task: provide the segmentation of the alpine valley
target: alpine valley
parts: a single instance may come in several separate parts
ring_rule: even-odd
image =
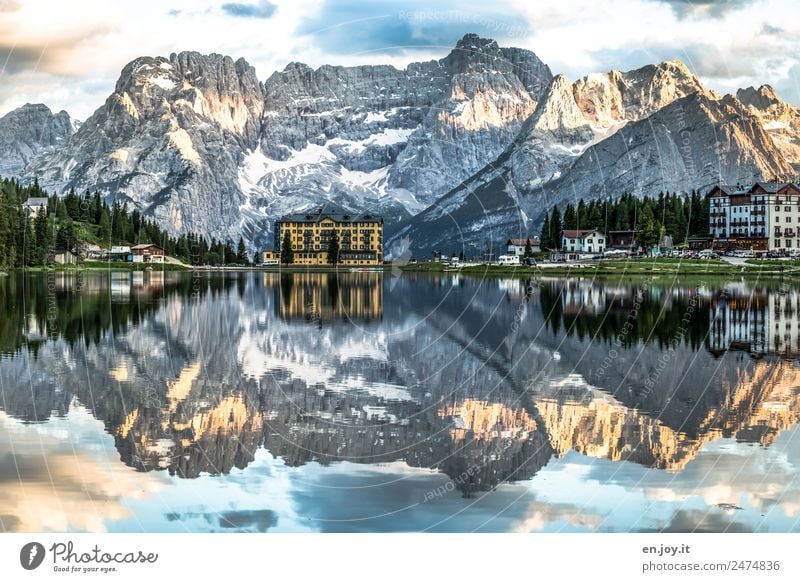
[[[707,189],[712,184],[795,178],[800,168],[800,112],[766,85],[723,96],[707,89],[681,61],[668,61],[632,71],[593,74],[573,82],[549,69],[532,51],[500,47],[495,41],[468,34],[441,60],[412,63],[402,70],[389,65],[316,68],[294,62],[262,81],[244,59],[187,52],[164,57],[140,57],[124,67],[112,95],[82,124],[43,105],[26,105],[0,118],[0,174],[38,183],[53,192],[96,190],[153,218],[172,233],[191,232],[235,240],[243,236],[252,250],[271,242],[273,221],[283,214],[318,209],[379,214],[386,219],[387,257],[407,249],[420,255],[434,248],[483,247],[487,242],[536,233],[547,209],[570,200]]]

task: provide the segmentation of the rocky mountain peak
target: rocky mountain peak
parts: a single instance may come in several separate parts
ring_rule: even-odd
[[[560,74],[555,76],[546,90],[532,118],[532,128],[541,131],[554,132],[564,128],[573,128],[587,125],[587,120],[576,102],[573,92],[573,85],[566,76]]]
[[[505,60],[502,51],[495,40],[480,37],[475,34],[467,34],[458,41],[455,47],[441,62],[453,75],[476,70],[483,71],[486,66],[498,60]]]
[[[780,106],[785,105],[773,88],[769,85],[765,84],[756,89],[752,86],[737,90],[736,96],[741,102],[750,107],[753,107],[759,110],[765,111],[776,105]]]
[[[64,144],[74,132],[75,124],[65,110],[54,114],[47,105],[28,103],[0,117],[0,175],[9,176],[18,176],[31,160]]]

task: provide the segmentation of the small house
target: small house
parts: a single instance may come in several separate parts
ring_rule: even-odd
[[[23,204],[23,209],[25,213],[31,217],[36,217],[39,213],[47,208],[48,200],[46,197],[33,197],[27,199]]]
[[[270,250],[265,250],[262,254],[262,265],[278,265],[280,261],[280,254],[278,251]]]
[[[164,263],[165,252],[164,249],[157,245],[153,244],[139,244],[131,247],[132,259],[134,263]]]
[[[594,228],[587,230],[562,230],[561,237],[562,249],[564,252],[581,254],[602,254],[606,246],[606,239],[604,234]]]
[[[532,253],[539,253],[541,249],[540,238],[533,236],[535,237],[519,238],[512,238],[507,240],[506,244],[507,250],[506,254],[518,256],[523,256],[527,245],[530,244]]]
[[[130,246],[112,246],[109,252],[109,260],[114,261],[133,262],[133,257],[132,252]]]

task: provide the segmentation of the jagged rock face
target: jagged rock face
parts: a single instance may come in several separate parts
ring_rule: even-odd
[[[703,189],[720,182],[745,184],[759,179],[788,178],[796,173],[784,152],[792,148],[791,141],[797,133],[787,128],[782,142],[765,130],[765,119],[795,119],[792,106],[781,107],[767,96],[747,107],[734,96],[723,97],[703,89],[698,80],[682,66],[671,62],[626,73],[615,72],[587,77],[571,86],[563,76],[557,76],[511,146],[493,162],[423,212],[399,225],[387,238],[389,251],[405,247],[407,241],[414,241],[413,253],[426,254],[430,249],[459,246],[468,251],[483,250],[488,243],[536,233],[548,208],[581,198],[615,197],[626,191],[641,195],[667,191],[684,192],[692,188]]]
[[[175,232],[191,231],[234,235],[239,230],[241,193],[237,186],[237,173],[245,151],[257,144],[263,105],[263,89],[252,68],[243,60],[233,61],[229,56],[182,53],[169,58],[138,58],[124,68],[113,94],[81,127],[64,148],[36,160],[28,167],[27,177],[37,176],[44,186],[59,191],[73,187],[79,190],[96,188],[109,195],[130,202]]]
[[[283,214],[318,206],[384,214],[388,222],[415,214],[499,155],[511,142],[553,75],[531,51],[501,48],[493,41],[467,34],[448,56],[438,61],[414,63],[402,70],[389,66],[321,67],[316,70],[296,62],[269,77],[263,87],[246,61],[187,52],[166,58],[139,58],[125,67],[113,93],[65,147],[30,164],[25,175],[55,190],[96,188],[132,203],[176,233],[190,230],[235,239],[242,233],[256,247],[268,241],[273,220]]]
[[[266,109],[261,148],[249,156],[239,180],[251,203],[265,218],[300,209],[326,205],[361,210],[365,208],[384,214],[388,222],[415,214],[497,156],[511,142],[526,118],[534,111],[539,96],[552,76],[547,66],[528,50],[501,48],[493,41],[467,34],[448,56],[438,61],[413,63],[403,70],[388,66],[337,67],[325,66],[316,70],[293,62],[283,71],[272,75],[265,84]]]
[[[800,172],[800,109],[781,100],[773,88],[768,85],[763,85],[757,89],[750,87],[738,90],[736,96],[761,122],[763,126],[785,158],[794,168],[796,172]]]
[[[61,111],[55,114],[44,104],[27,104],[0,117],[0,176],[18,176],[29,162],[38,156],[64,144],[74,132],[73,122],[67,112]]]
[[[573,161],[592,144],[607,138],[627,123],[641,119],[657,111],[675,100],[703,89],[699,80],[682,62],[670,61],[626,72],[612,71],[606,73],[589,75],[571,84],[564,76],[557,76],[548,88],[535,113],[523,129],[515,142],[512,163],[515,169],[513,178],[515,187],[522,190],[530,190],[560,177]]]

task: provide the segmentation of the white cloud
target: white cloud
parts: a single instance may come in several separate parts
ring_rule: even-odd
[[[55,4],[47,0],[3,1],[0,14],[0,115],[26,102],[42,102],[85,119],[112,91],[120,70],[129,61],[141,55],[164,55],[185,50],[222,53],[249,60],[262,80],[292,61],[303,61],[315,66],[323,64],[391,63],[401,67],[411,60],[442,57],[448,50],[443,39],[478,28],[484,35],[491,13],[503,14],[520,27],[497,26],[496,37],[501,44],[532,49],[556,72],[563,72],[572,78],[596,71],[632,68],[656,61],[678,58],[686,61],[711,88],[730,93],[740,86],[770,84],[790,90],[787,97],[797,99],[800,26],[800,5],[792,0],[763,0],[720,10],[710,3],[706,10],[674,10],[674,3],[645,0],[610,0],[601,3],[577,0],[533,4],[525,0],[503,0],[493,5],[405,2],[403,14],[395,9],[398,3],[383,4],[316,0],[276,0],[268,18],[233,17],[218,0],[143,0],[133,3],[109,3],[102,0],[77,0]],[[396,34],[384,42],[366,33],[356,17],[363,11],[364,17],[384,15],[376,34]],[[316,35],[309,23],[320,15],[340,15],[336,28]],[[402,26],[411,27],[415,47],[398,51],[397,41],[408,33]],[[341,34],[345,54],[331,54],[331,35]],[[408,13],[427,11],[437,17],[408,22]],[[459,14],[448,21],[447,10],[457,6]],[[474,21],[463,16],[474,12]],[[395,19],[396,28],[384,19]],[[261,6],[257,1],[241,2]]]

